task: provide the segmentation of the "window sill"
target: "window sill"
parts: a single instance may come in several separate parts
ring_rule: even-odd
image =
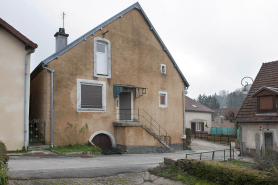
[[[278,116],[278,113],[276,112],[272,113],[257,113],[256,116]]]
[[[106,112],[106,109],[99,109],[85,108],[79,108],[78,107],[77,112]]]
[[[94,75],[94,77],[107,78],[111,78],[111,75],[102,75],[96,74],[98,75]]]
[[[160,108],[167,108],[167,104],[166,106],[164,105],[159,105]]]

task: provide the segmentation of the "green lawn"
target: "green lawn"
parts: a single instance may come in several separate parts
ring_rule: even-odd
[[[149,170],[150,173],[155,175],[160,176],[167,178],[169,178],[173,180],[180,181],[184,182],[185,184],[192,185],[216,185],[216,183],[209,181],[205,179],[202,179],[198,177],[193,176],[178,169],[172,166],[167,166],[163,167],[157,167]]]
[[[94,153],[97,152],[101,152],[102,150],[98,147],[91,146],[85,145],[78,144],[74,145],[65,146],[61,146],[53,147],[55,148],[49,150],[52,150],[62,153],[79,152],[87,152],[89,151]]]

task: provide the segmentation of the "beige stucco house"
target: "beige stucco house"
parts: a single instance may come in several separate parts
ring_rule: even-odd
[[[278,109],[277,111],[278,103],[278,86],[277,82],[278,68],[278,61],[273,61],[275,62],[263,63],[261,68],[256,77],[236,117],[236,123],[240,130],[240,137],[242,153],[244,155],[264,154],[267,149],[276,150],[278,149],[278,141],[277,137],[278,127]]]
[[[13,150],[22,149],[23,146],[27,147],[28,143],[28,127],[29,108],[30,66],[30,55],[38,45],[34,43],[2,19],[0,17],[0,39],[1,43],[0,48],[0,83],[1,87],[0,96],[0,140],[6,144],[8,150]]]
[[[236,116],[238,112],[240,107],[236,107],[232,108],[228,108],[216,109],[214,111],[213,118],[212,127],[228,127],[233,128],[231,127],[236,127],[235,123],[234,125],[235,116]]]
[[[210,134],[210,130],[212,126],[212,115],[214,112],[214,111],[197,102],[190,98],[186,96],[185,99],[185,113],[186,127],[191,129],[192,134],[203,131],[208,132],[208,134]]]
[[[89,128],[89,134],[83,142],[90,142],[102,148],[117,147],[125,150],[129,153],[170,152],[170,148],[182,148],[183,120],[183,110],[182,93],[189,85],[176,63],[143,10],[139,3],[135,3],[103,23],[83,35],[68,45],[66,40],[68,36],[62,27],[55,35],[56,39],[56,52],[41,62],[32,73],[31,88],[31,110],[30,115],[31,119],[39,119],[46,123],[45,132],[45,142],[49,145],[67,145],[63,131],[68,123],[76,124],[78,129],[87,124]],[[50,86],[53,79],[53,90]]]

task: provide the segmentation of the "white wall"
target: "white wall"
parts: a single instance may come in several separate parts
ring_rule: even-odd
[[[206,126],[204,127],[204,131],[207,131],[210,135],[210,132],[212,124],[211,118],[211,113],[195,112],[186,111],[185,114],[186,128],[191,128],[191,123],[190,121],[194,119],[200,119],[207,120],[203,123],[206,125],[206,121],[207,122],[208,128]]]

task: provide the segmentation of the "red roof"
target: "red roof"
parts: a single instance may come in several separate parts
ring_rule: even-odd
[[[266,88],[266,87],[272,90],[272,91],[276,90],[277,87],[278,89],[278,61],[274,61],[267,63],[263,63],[261,68],[255,79],[253,84],[250,89],[238,113],[236,117],[237,122],[238,121],[243,120],[241,121],[262,120],[278,120],[278,116],[268,115],[256,115],[257,113],[257,99],[256,97],[252,97],[252,95],[263,87]]]
[[[15,37],[22,42],[30,47],[34,49],[38,47],[38,45],[30,40],[18,31],[13,27],[6,22],[4,20],[0,18],[0,26],[4,28],[4,29]]]
[[[214,111],[197,102],[186,96],[185,97],[185,111],[189,111],[202,112],[214,113]]]

